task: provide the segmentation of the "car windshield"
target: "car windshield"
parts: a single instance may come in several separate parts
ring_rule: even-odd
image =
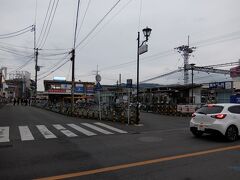
[[[223,106],[211,105],[208,105],[204,106],[197,110],[196,113],[203,114],[212,114],[221,113],[223,109]]]

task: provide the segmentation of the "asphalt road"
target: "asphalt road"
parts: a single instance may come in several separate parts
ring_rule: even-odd
[[[169,117],[156,114],[144,113],[141,114],[141,126],[130,126],[122,124],[103,121],[100,122],[95,120],[82,119],[69,117],[33,107],[15,106],[8,105],[0,109],[0,179],[34,179],[47,177],[47,179],[68,179],[99,180],[120,180],[124,179],[139,180],[165,179],[174,180],[192,180],[211,179],[226,180],[240,180],[240,141],[232,143],[226,142],[222,137],[205,136],[199,139],[192,136],[188,129],[189,118],[183,117]],[[9,139],[7,137],[7,129],[9,129]]]

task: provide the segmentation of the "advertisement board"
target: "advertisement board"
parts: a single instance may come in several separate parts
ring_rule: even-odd
[[[94,93],[94,85],[90,84],[87,84],[86,87],[86,94],[89,95],[93,95]]]
[[[84,93],[84,88],[83,84],[75,84],[75,93]]]
[[[71,84],[61,84],[61,89],[70,90],[71,90]]]

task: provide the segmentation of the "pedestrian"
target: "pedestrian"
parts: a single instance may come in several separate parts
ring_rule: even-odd
[[[17,100],[17,105],[19,105],[20,101],[19,97]]]
[[[28,102],[27,97],[24,101],[26,107],[28,104]]]
[[[16,103],[16,98],[14,98],[13,103],[14,107]]]

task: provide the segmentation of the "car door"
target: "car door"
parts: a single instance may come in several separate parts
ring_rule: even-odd
[[[231,117],[234,119],[232,119],[238,126],[239,131],[240,129],[240,105],[234,105],[230,107],[229,106],[228,110],[231,114]]]

